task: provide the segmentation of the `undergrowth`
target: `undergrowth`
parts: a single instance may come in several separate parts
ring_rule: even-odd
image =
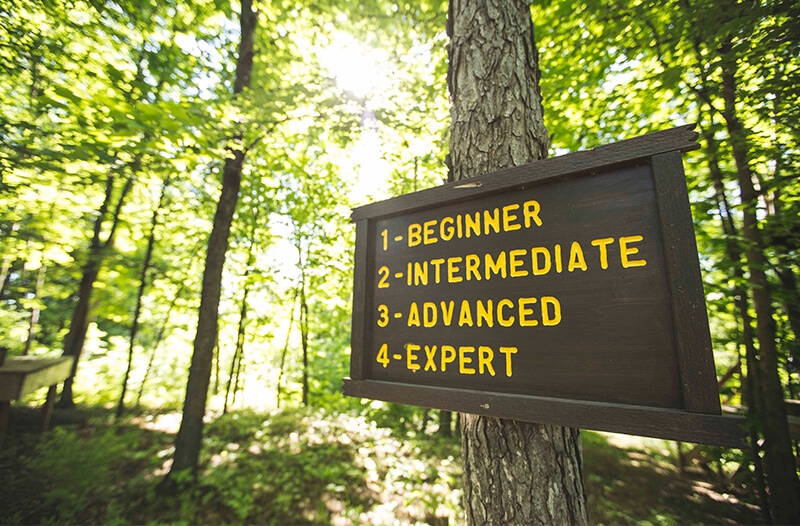
[[[175,415],[137,415],[115,423],[105,418],[95,418],[87,424],[56,427],[44,434],[12,429],[0,451],[0,515],[4,524],[460,524],[464,521],[461,505],[459,439],[422,434],[412,425],[382,427],[369,417],[321,410],[288,410],[269,414],[238,412],[216,418],[206,426],[198,483],[178,478],[184,490],[174,497],[159,496],[155,489],[169,467],[177,419]],[[651,524],[655,525],[759,523],[760,519],[745,472],[720,482],[696,465],[683,473],[677,469],[665,443],[644,448],[612,446],[605,435],[583,432],[584,460],[590,522],[598,524]]]

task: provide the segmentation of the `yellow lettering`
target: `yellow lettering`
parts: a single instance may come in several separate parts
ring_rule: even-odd
[[[429,328],[435,326],[437,322],[437,312],[436,305],[431,302],[423,302],[423,327]]]
[[[407,270],[406,274],[407,286],[411,286],[412,284],[412,262],[408,262],[407,265]]]
[[[450,241],[454,236],[455,230],[453,225],[455,220],[451,217],[444,217],[440,222],[440,236],[443,241]]]
[[[464,374],[475,374],[475,369],[471,367],[467,367],[468,364],[472,363],[472,358],[465,355],[470,354],[475,353],[475,347],[469,346],[459,346],[459,373]]]
[[[437,348],[436,344],[432,346],[425,345],[424,349],[426,356],[426,363],[424,371],[432,370],[430,371],[436,372],[437,370],[436,365],[434,360]]]
[[[408,225],[408,236],[407,234],[408,241],[408,246],[413,247],[418,245],[422,242],[422,238],[421,234],[422,232],[422,228],[420,224],[417,223],[413,223]]]
[[[419,285],[428,286],[428,261],[421,262],[414,262],[414,286],[421,286]]]
[[[499,324],[504,327],[509,327],[513,326],[515,320],[515,316],[506,317],[503,311],[504,308],[513,308],[513,302],[508,299],[501,299],[497,305],[497,319]]]
[[[407,322],[407,326],[410,327],[414,326],[419,327],[420,325],[420,318],[419,313],[418,306],[416,302],[411,302],[409,309],[409,313]]]
[[[388,355],[388,344],[384,343],[380,347],[376,357],[376,361],[381,364],[385,369],[390,362]]]
[[[576,241],[574,241],[571,246],[570,251],[570,258],[567,271],[572,272],[578,268],[585,272],[587,268],[581,245]]]
[[[518,302],[519,320],[519,325],[522,327],[531,327],[538,326],[538,320],[528,318],[534,314],[534,311],[531,306],[537,302],[537,298],[519,298]]]
[[[551,270],[551,258],[549,250],[544,247],[531,247],[532,270],[533,276],[545,275]],[[542,261],[540,266],[540,256],[542,256]]]
[[[562,273],[562,266],[561,245],[559,244],[555,244],[554,249],[554,256],[556,271],[558,273]]]
[[[443,318],[443,322],[445,326],[450,326],[454,310],[454,301],[450,300],[447,304],[445,301],[441,301],[440,304],[442,310]]]
[[[541,300],[542,322],[543,326],[553,326],[558,325],[561,321],[561,306],[559,301],[557,298],[550,296],[542,296]]]
[[[492,255],[488,253],[485,254],[485,277],[488,281],[492,274],[499,275],[503,278],[506,278],[506,253],[502,250],[498,255],[496,259],[493,259]]]
[[[417,357],[416,352],[420,350],[420,345],[416,344],[410,344],[410,343],[405,346],[406,348],[407,368],[412,371],[415,372],[420,369],[420,364],[416,363]]]
[[[423,223],[423,244],[428,245],[437,243],[438,241],[434,234],[434,227],[438,220],[430,220]]]
[[[540,208],[540,204],[535,200],[526,201],[523,205],[523,215],[525,228],[530,228],[532,223],[538,226],[542,226],[542,221],[539,216]]]
[[[477,312],[477,324],[479,327],[483,326],[484,321],[488,327],[493,327],[494,323],[493,318],[493,309],[492,311],[493,301],[491,300],[487,300],[485,306],[483,300],[477,300],[477,304],[476,308]]]
[[[456,359],[456,351],[454,347],[447,345],[443,345],[441,348],[441,371],[446,372],[448,362],[449,363],[453,363]]]
[[[511,204],[503,207],[502,211],[503,213],[503,228],[505,232],[513,231],[517,230],[521,228],[520,224],[516,223],[517,219],[517,215],[511,212],[520,208],[519,204]]]
[[[480,267],[480,259],[478,255],[472,254],[465,255],[466,275],[467,282],[474,278],[477,282],[481,280]]]
[[[430,260],[430,264],[434,266],[434,280],[436,284],[440,283],[441,275],[441,266],[446,260],[442,258],[438,258],[436,259]]]
[[[486,346],[479,346],[478,351],[478,369],[480,374],[484,374],[484,372],[488,370],[488,371],[491,376],[495,376],[495,371],[492,365],[492,361],[494,357],[494,352],[490,347]]]
[[[496,208],[490,212],[489,210],[484,210],[484,232],[487,236],[490,232],[490,227],[496,233],[500,233],[500,212],[498,208]]]
[[[528,275],[528,271],[523,268],[524,262],[521,258],[526,254],[526,250],[522,249],[517,249],[509,251],[509,257],[510,277],[524,277]]]
[[[458,326],[473,326],[473,320],[470,306],[468,300],[462,300],[461,306],[460,308]]]
[[[517,353],[518,351],[517,347],[500,347],[499,351],[506,356],[506,366],[505,370],[506,372],[506,376],[510,378],[513,374],[512,363],[512,355]]]
[[[380,327],[387,327],[389,319],[388,313],[389,315],[389,310],[387,306],[383,304],[378,306],[379,317],[376,324]]]
[[[464,219],[465,219],[464,223],[465,235],[466,238],[470,238],[472,233],[476,236],[480,236],[480,212],[475,212],[473,217],[469,214],[465,214]]]
[[[384,265],[378,269],[379,279],[377,284],[377,288],[381,289],[390,287],[388,280],[390,273],[390,271],[388,267]]]
[[[638,253],[639,249],[636,247],[629,247],[627,244],[641,242],[644,238],[640,235],[636,235],[634,236],[624,236],[619,238],[620,254],[622,267],[624,268],[639,267],[646,266],[646,260],[642,259],[634,260],[629,259],[629,257]]]
[[[461,262],[463,258],[461,257],[452,257],[447,259],[448,283],[458,283],[464,280],[462,277],[456,274],[462,270],[456,265]]]
[[[607,246],[615,240],[612,236],[608,238],[604,238],[592,240],[591,244],[599,248],[599,252],[600,264],[602,269],[608,269],[608,261]]]

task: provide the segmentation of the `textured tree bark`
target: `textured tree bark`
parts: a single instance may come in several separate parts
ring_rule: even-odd
[[[448,33],[450,37],[448,83],[451,99],[451,136],[450,149],[452,180],[458,180],[510,166],[518,165],[546,157],[549,144],[548,134],[544,124],[539,85],[538,60],[528,2],[508,0],[492,0],[481,2],[456,0],[451,2],[448,20]]]
[[[448,83],[451,99],[450,180],[458,180],[544,158],[548,149],[548,135],[544,125],[539,82],[538,59],[528,1],[520,0],[451,0],[448,21],[448,34],[450,38]],[[463,414],[461,418],[464,500],[466,516],[469,524],[583,524],[587,523],[579,430]]]
[[[579,430],[471,415],[462,415],[462,461],[464,465],[463,481],[465,513],[470,524],[540,524],[544,525],[567,524],[587,524],[582,470]]]
[[[208,245],[195,342],[184,404],[182,421],[176,438],[174,459],[170,474],[186,470],[196,473],[201,448],[203,425],[218,327],[218,312],[221,290],[221,279],[232,221],[238,200],[243,166],[246,153],[243,149],[234,149],[226,159],[223,171],[222,188]],[[234,87],[234,93],[240,93],[249,83],[253,61],[253,39],[258,15],[253,10],[251,0],[242,0],[241,5],[241,35]],[[169,474],[161,486],[162,491],[170,492],[175,490]],[[234,137],[234,143],[241,143],[242,136]]]

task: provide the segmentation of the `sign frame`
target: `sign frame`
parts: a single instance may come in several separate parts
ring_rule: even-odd
[[[699,148],[694,125],[686,125],[583,151],[546,159],[370,204],[353,209],[351,219],[356,225],[350,373],[344,380],[343,392],[349,396],[532,422],[742,448],[745,438],[742,417],[721,414],[718,390],[693,224],[681,154]],[[371,290],[369,284],[376,279],[370,255],[375,253],[377,238],[375,224],[377,220],[437,209],[443,206],[475,201],[500,194],[509,194],[540,185],[550,185],[645,164],[651,169],[667,287],[671,309],[675,356],[683,408],[679,409],[471,389],[424,385],[382,380],[372,377],[368,363],[375,351],[366,349]]]

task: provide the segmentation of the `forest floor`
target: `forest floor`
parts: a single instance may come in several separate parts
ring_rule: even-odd
[[[100,408],[55,413],[53,429],[45,433],[36,432],[31,410],[15,407],[7,434],[0,447],[0,522],[7,524],[427,524],[462,524],[459,439],[438,436],[433,423],[421,434],[418,421],[384,428],[365,416],[321,410],[287,410],[266,414],[238,412],[211,419],[206,427],[200,480],[175,497],[158,496],[156,486],[168,469],[179,413],[129,415],[115,424],[111,412]],[[739,469],[737,453],[707,447],[695,451],[682,470],[676,467],[676,443],[583,431],[584,469],[591,524],[763,524],[749,471]]]

